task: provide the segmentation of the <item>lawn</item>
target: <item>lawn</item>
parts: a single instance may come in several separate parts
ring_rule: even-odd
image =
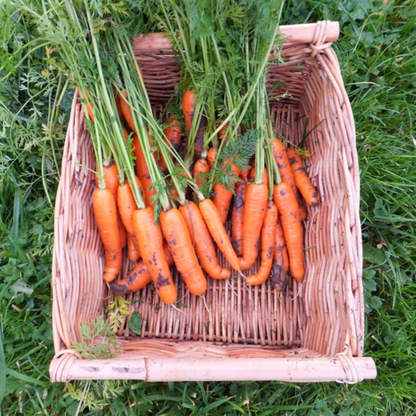
[[[413,315],[416,307],[416,128],[416,2],[412,1],[294,1],[287,2],[283,11],[282,25],[327,20],[339,21],[342,34],[334,46],[355,117],[361,176],[361,215],[363,238],[366,321],[365,355],[373,357],[379,374],[376,379],[353,385],[330,383],[231,382],[225,383],[154,383],[117,381],[58,383],[50,383],[48,368],[54,353],[51,324],[51,263],[54,233],[54,201],[60,174],[60,161],[73,91],[64,74],[44,60],[49,51],[34,36],[35,29],[25,16],[17,13],[11,0],[0,2],[0,214],[0,399],[2,415],[72,415],[83,414],[114,415],[147,414],[184,415],[196,414],[225,415],[241,414],[262,415],[284,414],[341,415],[411,415],[416,407],[416,326]]]

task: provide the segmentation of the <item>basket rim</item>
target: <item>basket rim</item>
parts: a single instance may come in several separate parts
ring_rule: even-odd
[[[327,356],[313,357],[309,357],[311,366],[305,368],[312,368],[316,357],[328,363],[335,361],[337,366],[346,374],[346,377],[331,378],[328,374],[315,374],[315,379],[302,379],[302,374],[299,374],[299,367],[296,368],[295,377],[291,378],[290,381],[337,381],[353,382],[360,381],[364,378],[375,378],[376,372],[374,361],[369,357],[354,356],[346,355],[347,358],[339,358]],[[320,44],[332,42],[337,40],[339,35],[339,26],[338,22],[324,22],[324,29],[320,31],[319,42],[315,35],[317,27],[321,22],[313,24],[294,25],[288,26],[282,26],[280,31],[288,37],[286,43],[289,47],[293,45],[296,49],[297,44],[308,44],[306,47],[312,47],[312,54],[317,51],[313,46],[315,42]],[[86,360],[79,359],[71,352],[64,348],[58,331],[56,327],[60,324],[53,318],[54,332],[54,339],[56,355],[51,364],[50,371],[52,379],[58,381],[64,381],[68,374],[67,372],[62,370],[62,362],[65,361],[65,367],[74,365],[78,368],[86,368]],[[154,51],[160,49],[171,50],[168,39],[162,33],[154,33],[143,36],[139,36],[134,39],[134,47],[136,54],[145,51]],[[348,371],[351,366],[351,361],[358,363],[364,363],[368,371],[363,377],[351,375]],[[144,360],[157,360],[160,365],[159,357],[155,356],[128,352],[124,352],[122,356],[129,357],[140,357]],[[145,378],[128,375],[119,373],[117,378],[122,379],[130,378],[135,379],[142,379],[152,381],[164,381],[156,376],[152,378],[147,375]],[[270,364],[274,360],[283,362],[289,359],[288,357],[274,357],[266,358],[258,357],[251,360],[271,359]],[[281,378],[277,365],[276,370],[269,380],[274,380],[289,381],[287,378]],[[112,365],[120,357],[113,359],[105,360],[104,368]],[[245,380],[234,373],[230,372],[229,377],[237,377],[231,380]],[[53,267],[52,273],[52,277],[54,284],[58,284],[56,280],[55,267]],[[247,357],[242,356],[238,358],[234,357],[226,357],[234,360],[246,360]],[[91,364],[94,368],[98,368],[99,364],[99,360],[94,360]],[[89,379],[98,379],[97,374],[89,373]],[[268,346],[264,346],[257,344],[255,348],[268,350]],[[199,359],[204,360],[205,354],[199,354]],[[83,378],[87,373],[82,373],[83,369],[78,375]],[[178,376],[170,379],[179,381],[182,379]],[[226,346],[218,344],[217,348],[225,348]],[[350,106],[348,96],[345,105]],[[245,348],[245,344],[237,344],[241,348]],[[358,290],[362,297],[362,286]],[[180,343],[189,343],[189,341],[181,340]],[[56,296],[54,296],[53,303],[56,304]],[[72,112],[74,112],[75,105],[73,103]],[[73,100],[76,104],[76,93]],[[169,361],[169,357],[163,357],[164,359]],[[289,350],[290,351],[295,351],[296,347]],[[162,49],[159,45],[165,45]],[[172,365],[168,361],[166,365]],[[210,378],[204,378],[204,380],[210,380]],[[175,339],[171,342],[178,342]],[[198,372],[199,376],[200,377],[202,373]],[[217,380],[211,377],[212,381]],[[356,165],[353,169],[358,169]],[[169,341],[167,338],[163,341]],[[315,351],[310,350],[312,354]],[[210,344],[209,340],[206,344]],[[355,137],[355,130],[353,136]],[[304,46],[300,45],[299,48]],[[180,359],[175,357],[176,360]],[[200,344],[204,344],[199,341]]]

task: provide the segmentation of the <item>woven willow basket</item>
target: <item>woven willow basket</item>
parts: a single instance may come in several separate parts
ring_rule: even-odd
[[[285,94],[285,98],[274,102],[272,110],[278,132],[292,142],[298,143],[308,119],[308,131],[315,127],[305,142],[311,156],[307,161],[307,170],[319,192],[322,202],[318,208],[308,208],[308,218],[304,223],[306,276],[302,284],[291,281],[285,291],[279,293],[266,283],[259,287],[249,287],[240,279],[220,281],[209,278],[206,299],[190,296],[176,271],[172,271],[182,306],[179,311],[163,304],[151,285],[129,296],[131,312],[138,311],[143,319],[141,337],[128,331],[128,317],[117,334],[121,350],[115,358],[89,361],[77,356],[72,344],[81,340],[80,325],[102,315],[109,298],[108,288],[102,279],[104,252],[92,211],[92,197],[95,187],[92,173],[82,166],[95,168],[94,155],[81,104],[75,96],[63,155],[62,176],[58,192],[55,213],[55,239],[52,283],[53,287],[53,334],[56,354],[50,367],[52,381],[67,381],[73,379],[136,379],[154,381],[274,380],[291,381],[336,381],[353,382],[376,377],[376,368],[372,359],[363,357],[364,325],[361,238],[359,211],[359,178],[353,117],[341,76],[339,64],[330,43],[338,39],[338,23],[318,22],[317,24],[281,27],[281,32],[287,36],[283,50],[284,63],[271,65],[268,82],[283,81],[275,95]],[[134,47],[152,102],[159,106],[169,98],[179,77],[178,65],[167,40],[158,33],[134,40]],[[127,259],[123,265],[123,274],[132,266]],[[222,264],[226,264],[223,256],[218,255]]]

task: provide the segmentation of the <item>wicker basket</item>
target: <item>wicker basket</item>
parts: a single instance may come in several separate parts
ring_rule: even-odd
[[[308,208],[308,218],[305,224],[305,255],[306,275],[302,284],[291,281],[286,290],[280,293],[266,283],[259,287],[249,287],[240,279],[218,281],[208,278],[208,289],[204,299],[190,296],[175,270],[173,275],[183,307],[179,311],[163,304],[151,286],[129,296],[131,311],[138,311],[143,317],[141,337],[129,332],[127,319],[117,334],[121,350],[115,358],[90,361],[77,357],[72,344],[80,340],[80,325],[103,314],[109,291],[102,279],[104,261],[102,245],[92,212],[92,195],[95,187],[92,173],[81,166],[95,167],[92,144],[85,126],[82,107],[75,96],[63,155],[62,174],[55,211],[55,239],[53,269],[53,334],[56,354],[49,368],[52,381],[67,381],[73,379],[136,379],[152,381],[275,380],[290,381],[335,381],[354,382],[376,377],[376,368],[372,359],[363,357],[364,325],[361,238],[359,211],[359,175],[353,117],[340,72],[338,60],[330,44],[338,38],[338,23],[318,22],[317,24],[281,27],[281,32],[288,37],[283,48],[284,63],[271,65],[268,82],[283,81],[276,94],[287,94],[271,109],[278,131],[291,141],[298,142],[308,118],[308,130],[313,129],[305,142],[310,152],[307,168],[323,200],[319,208]],[[162,103],[169,98],[179,77],[178,66],[167,40],[159,34],[135,39],[134,47],[153,103]],[[123,274],[132,265],[126,260],[123,265]],[[225,259],[219,254],[220,261],[226,265]]]

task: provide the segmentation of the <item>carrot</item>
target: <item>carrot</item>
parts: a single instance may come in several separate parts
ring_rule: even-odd
[[[228,128],[228,126],[226,123],[220,130],[218,133],[218,138],[221,140],[223,140],[226,132]],[[217,122],[217,127],[218,127],[224,122],[225,118],[224,115],[218,123]]]
[[[84,104],[87,110],[89,116],[92,122],[94,122],[93,105],[91,102],[92,101],[88,101]],[[87,94],[85,97],[81,93],[78,87],[77,89],[79,97],[83,99],[84,100],[89,100],[89,98]]]
[[[265,282],[269,276],[270,272],[272,268],[275,245],[276,229],[277,215],[278,215],[276,206],[273,201],[268,201],[265,216],[264,214],[263,226],[261,236],[262,251],[261,254],[261,264],[257,274],[248,276],[247,279],[248,284],[253,285],[259,285]]]
[[[136,173],[138,178],[143,185],[144,193],[144,199],[147,206],[152,206],[151,199],[156,194],[156,190],[152,187],[153,183],[151,179],[148,167],[146,163],[145,157],[139,140],[136,134],[134,134],[133,139],[133,143],[136,161]]]
[[[196,99],[196,95],[193,91],[189,90],[186,90],[183,96],[182,105],[182,111],[184,115],[185,121],[186,129],[190,130],[192,126],[193,117],[195,112],[195,106],[197,101]]]
[[[257,184],[253,182],[248,186],[247,190],[244,216],[243,233],[243,257],[239,259],[241,270],[245,270],[251,267],[256,260],[259,248],[259,241],[264,218],[266,212],[268,197],[268,187],[264,184]]]
[[[289,258],[289,267],[292,275],[297,281],[301,282],[304,276],[303,253],[303,236],[302,225],[296,199],[289,185],[285,182],[282,182],[274,187],[273,199],[278,209],[287,247]]]
[[[217,258],[214,245],[212,241],[211,236],[200,212],[197,206],[194,202],[189,201],[178,208],[185,220],[191,238],[192,244],[196,245],[197,254],[201,262],[203,268],[209,276],[215,279],[225,279],[231,276],[230,270],[226,268],[222,268],[219,264]]]
[[[172,208],[166,211],[162,211],[160,215],[160,221],[161,227],[175,262],[176,268],[182,276],[190,293],[196,296],[205,294],[207,287],[207,282],[200,266],[192,244],[188,229],[184,219],[180,211],[175,208]]]
[[[220,216],[216,207],[212,200],[206,199],[199,203],[199,207],[200,211],[212,237],[223,254],[233,269],[240,271],[240,268],[238,258],[233,248],[230,240],[222,222]]]
[[[125,120],[133,132],[137,133],[136,131],[136,127],[134,121],[131,109],[127,101],[128,98],[127,94],[128,93],[124,90],[121,91],[120,99],[119,101],[121,110]]]
[[[161,228],[154,222],[154,210],[150,207],[136,210],[133,214],[133,225],[135,234],[137,238],[144,262],[148,270],[162,301],[167,304],[170,304],[177,301],[177,291],[172,278],[168,264],[166,260],[163,245],[163,238]]]
[[[239,176],[243,181],[248,182],[250,173],[251,171],[250,167],[249,169],[243,170],[245,171],[240,171],[240,175]]]
[[[121,122],[125,121],[124,120],[124,117],[121,106],[121,102],[120,95],[115,87],[113,85],[112,89],[114,96],[116,104],[117,112]]]
[[[218,151],[213,147],[211,147],[208,151],[208,153],[207,158],[210,169],[211,169],[214,167]]]
[[[283,230],[280,219],[278,219],[276,226],[275,246],[273,263],[271,275],[271,282],[274,286],[277,291],[282,291],[286,285],[288,276],[287,274],[289,270],[289,262],[287,249],[285,240]]]
[[[230,205],[233,195],[233,190],[227,190],[224,185],[220,184],[215,184],[213,190],[213,197],[212,199],[219,212],[221,220],[223,224],[226,222],[229,210]],[[235,167],[235,165],[231,165],[231,169],[238,178],[240,172],[238,168]],[[224,166],[227,162],[224,162]]]
[[[282,181],[288,184],[292,190],[296,198],[300,212],[300,216],[301,220],[306,219],[306,210],[303,204],[301,196],[296,186],[294,177],[284,145],[275,137],[273,144],[273,154],[277,164],[278,168]]]
[[[130,270],[125,278],[116,282],[111,285],[111,290],[118,296],[137,291],[143,288],[152,281],[152,279],[143,259],[140,259],[138,263]],[[173,258],[166,244],[165,243],[163,247],[165,255],[165,258],[169,267],[171,267],[174,263]]]
[[[307,203],[311,206],[315,207],[319,205],[320,200],[316,190],[312,183],[307,175],[306,170],[303,165],[302,159],[300,157],[294,149],[288,149],[287,153],[289,160],[290,166],[294,175],[295,182],[298,189]]]
[[[118,176],[119,174],[117,167],[114,163],[112,163],[108,166],[103,166],[104,176],[104,180],[106,184],[106,188],[109,189],[116,201],[117,194],[117,191],[119,184]],[[98,189],[99,186],[98,177],[98,176],[99,175],[95,175],[95,183]]]
[[[119,173],[116,165],[113,163],[108,166],[103,166],[104,180],[106,184],[106,188],[109,189],[112,194],[115,201],[117,201],[117,191],[119,186],[119,182],[118,177]],[[127,243],[127,235],[125,227],[123,223],[120,218],[118,210],[117,211],[117,216],[118,228],[122,246],[123,248]],[[99,187],[98,182],[98,174],[95,177],[95,183],[97,187]]]
[[[232,231],[231,229],[232,237],[232,245],[234,249],[236,254],[241,257],[243,254],[243,235],[244,213],[245,204],[247,189],[247,182],[243,180],[237,183],[235,189],[235,193],[233,205],[232,218]]]
[[[128,256],[131,262],[137,262],[140,257],[140,251],[136,246],[133,241],[131,237],[130,239],[130,235],[127,235],[127,240]]]
[[[168,140],[173,147],[177,150],[179,150],[182,138],[182,127],[178,124],[180,123],[178,119],[170,117],[167,122],[170,125],[164,129],[164,134],[166,137],[165,141]],[[160,164],[162,171],[166,171],[167,167],[166,162],[161,154],[160,157]]]
[[[164,133],[166,137],[175,149],[178,150],[180,144],[182,139],[182,127],[180,126],[180,122],[177,118],[170,117],[167,122],[170,125],[164,129]]]
[[[103,275],[103,279],[108,282],[110,282],[114,280],[120,271],[122,263],[122,249],[119,232],[118,233],[117,212],[116,203],[110,190],[106,188],[104,189],[97,188],[94,192],[93,197],[93,210],[98,228],[105,251],[105,266]]]
[[[264,168],[263,178],[262,179],[264,185],[265,183],[267,187],[269,184],[269,178],[268,173],[266,168]],[[255,177],[255,168],[253,167],[250,171],[249,175],[249,179],[253,181],[254,181]]]
[[[206,159],[202,158],[198,160],[197,161],[194,166],[193,176],[195,179],[198,187],[202,185],[206,180],[206,179],[203,174],[207,174],[210,172],[210,168],[208,163]],[[201,174],[203,175],[198,175]]]
[[[130,260],[136,261],[141,255],[139,244],[134,231],[133,224],[133,214],[137,207],[130,185],[126,182],[119,186],[117,192],[117,203],[121,219],[125,227],[130,241],[136,249],[138,257],[134,260],[129,256]],[[141,188],[141,184],[136,176],[136,180],[139,186],[139,190]],[[128,250],[133,252],[133,246]]]

